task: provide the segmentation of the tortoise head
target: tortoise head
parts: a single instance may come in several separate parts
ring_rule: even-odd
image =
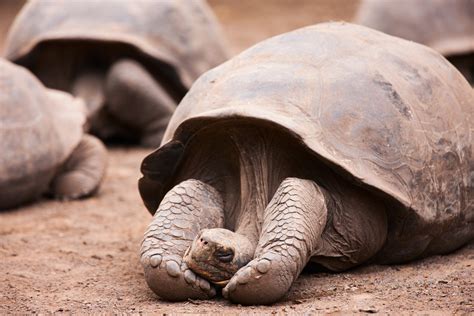
[[[225,286],[235,273],[253,259],[255,247],[245,236],[238,234],[226,229],[215,228],[202,230],[196,237],[193,242],[184,255],[184,261],[191,270],[202,277],[220,286]]]

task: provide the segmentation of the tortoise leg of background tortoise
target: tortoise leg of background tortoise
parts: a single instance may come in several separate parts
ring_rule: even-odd
[[[287,178],[281,184],[265,210],[261,235],[256,250],[254,259],[238,271],[223,290],[223,296],[234,302],[244,304],[271,304],[284,296],[309,260],[314,250],[318,245],[321,235],[326,223],[327,214],[326,199],[322,189],[312,181],[293,178]]]
[[[71,92],[75,96],[80,98],[85,101],[87,108],[87,125],[84,130],[86,130],[103,140],[110,141],[117,137],[121,140],[134,140],[134,135],[130,135],[130,131],[125,127],[117,123],[115,117],[112,117],[104,106],[105,104],[105,76],[101,71],[92,69],[88,69],[80,71],[81,72],[74,81]]]
[[[190,179],[179,184],[166,194],[156,212],[145,234],[141,249],[141,263],[144,268],[146,281],[151,289],[159,296],[167,300],[180,301],[188,299],[206,299],[212,297],[217,293],[207,280],[195,275],[182,260],[185,253],[197,234],[203,229],[210,228],[223,227],[224,221],[223,202],[219,193],[212,187],[198,180]]]
[[[109,111],[120,122],[138,131],[141,136],[141,142],[143,146],[157,147],[159,146],[166,127],[177,105],[176,103],[167,93],[141,65],[134,60],[124,59],[115,63],[110,69],[106,79],[105,93]]]
[[[50,190],[55,197],[62,199],[74,199],[79,198],[93,194],[98,188],[105,174],[107,163],[107,154],[106,149],[100,140],[90,135],[85,134],[79,143],[53,180],[50,186]]]
[[[103,107],[104,103],[104,76],[101,72],[97,71],[85,71],[76,78],[73,84],[72,89],[72,94],[77,97],[83,99],[86,104],[88,111],[88,116],[89,118],[93,116]]]

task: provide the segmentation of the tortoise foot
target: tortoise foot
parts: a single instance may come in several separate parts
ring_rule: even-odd
[[[104,177],[107,166],[107,152],[105,147],[100,140],[93,136],[84,134],[80,142],[63,165],[62,168],[51,182],[50,187],[51,192],[55,198],[62,200],[69,200],[82,198],[94,194],[98,189]]]
[[[208,299],[216,296],[216,290],[208,281],[203,279],[190,270],[180,257],[173,255],[162,255],[157,253],[152,255],[146,254],[143,255],[141,261],[145,271],[146,278],[151,289],[159,296],[164,299],[172,301],[181,301],[189,299]]]
[[[308,261],[325,225],[327,211],[325,197],[322,190],[313,181],[295,178],[286,178],[280,185],[264,212],[264,221],[260,238],[255,252],[256,257],[234,275],[227,286],[223,290],[223,295],[231,301],[243,304],[271,304],[282,298],[287,292]]]
[[[166,300],[175,301],[181,301],[189,299],[205,299],[212,298],[216,293],[215,289],[207,280],[203,279],[190,270],[183,260],[185,253],[200,230],[212,227],[223,227],[222,199],[216,190],[204,183],[193,179],[189,179],[177,185],[165,195],[154,216],[144,236],[141,249],[141,262],[144,269],[145,277],[149,286],[157,295]]]
[[[270,304],[276,301],[285,295],[293,280],[292,276],[287,274],[284,259],[277,253],[271,252],[253,260],[235,274],[222,292],[224,297],[234,302],[246,305],[257,304]]]

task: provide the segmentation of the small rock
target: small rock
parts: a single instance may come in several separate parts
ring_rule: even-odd
[[[366,308],[361,308],[360,307],[359,312],[372,313],[376,313],[379,311],[374,307],[370,307]]]

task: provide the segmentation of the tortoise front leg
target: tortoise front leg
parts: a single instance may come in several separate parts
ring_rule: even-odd
[[[264,218],[262,230],[255,254],[254,259],[236,273],[228,284],[223,290],[223,295],[236,303],[247,304],[269,304],[278,300],[286,294],[292,284],[309,260],[319,242],[321,235],[326,223],[327,214],[326,199],[322,189],[312,181],[293,178],[287,178],[281,184],[264,212]]]
[[[121,123],[137,131],[143,146],[158,147],[170,118],[177,106],[176,102],[171,98],[163,87],[155,81],[148,71],[137,62],[129,59],[125,59],[117,62],[112,66],[107,75],[105,87],[105,94],[109,112]]]
[[[144,268],[146,280],[150,288],[159,296],[167,300],[180,301],[190,298],[195,299],[204,299],[212,297],[216,294],[215,290],[208,281],[194,274],[182,260],[186,251],[198,233],[203,229],[210,228],[223,227],[224,223],[223,202],[219,193],[212,187],[198,180],[190,179],[179,184],[166,194],[156,212],[145,234],[141,249],[141,263]]]
[[[91,195],[98,189],[105,175],[107,164],[107,153],[105,147],[99,139],[85,133],[77,146],[52,181],[50,185],[50,190],[54,197],[61,199],[75,199]]]

